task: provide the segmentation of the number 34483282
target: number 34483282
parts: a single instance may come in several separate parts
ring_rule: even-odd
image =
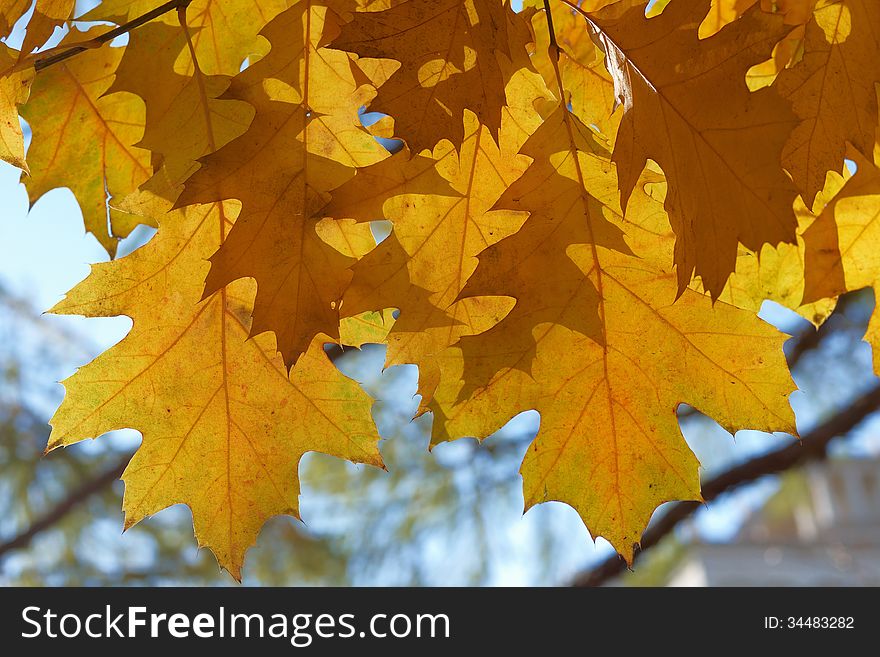
[[[854,618],[851,616],[805,616],[790,616],[786,617],[766,616],[764,619],[764,625],[765,629],[854,629]]]

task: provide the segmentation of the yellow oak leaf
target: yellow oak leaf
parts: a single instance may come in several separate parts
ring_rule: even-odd
[[[604,53],[593,41],[584,18],[562,2],[551,3],[553,25],[557,41],[563,53],[558,63],[564,88],[569,95],[572,110],[584,124],[595,126],[609,141],[614,141],[621,115],[614,112],[616,101],[613,81],[605,66]],[[550,88],[556,89],[555,72],[551,58],[556,56],[549,51],[549,35],[545,14],[539,11],[532,14],[531,23],[536,45],[533,61]],[[530,0],[525,6],[543,7],[543,0]]]
[[[841,0],[818,6],[806,28],[803,57],[798,63],[780,72],[775,85],[781,95],[789,100],[800,121],[783,149],[782,161],[807,203],[811,203],[816,193],[823,188],[826,172],[839,170],[843,163],[847,141],[864,155],[869,156],[874,144],[874,131],[877,124],[878,106],[874,86],[880,78],[880,4],[874,0]]]
[[[384,342],[394,323],[393,311],[389,309],[381,311],[368,311],[361,314],[343,318],[340,322],[340,344],[359,348],[368,343],[380,343]]]
[[[462,120],[465,108],[471,110],[496,139],[501,126],[501,110],[505,103],[505,78],[499,56],[515,62],[523,62],[528,31],[522,24],[523,19],[499,0],[406,0],[384,11],[358,13],[332,42],[332,47],[355,53],[362,57],[400,60],[401,66],[381,87],[370,109],[394,116],[397,134],[404,139],[414,153],[431,148],[444,137],[457,146],[464,138]]]
[[[496,324],[509,310],[512,304],[507,298],[481,298],[465,299],[437,306],[436,296],[416,283],[407,266],[410,257],[393,232],[379,246],[357,262],[352,268],[354,277],[343,298],[343,310],[345,314],[362,313],[371,308],[397,308],[399,316],[385,333],[383,342],[387,344],[386,365],[413,363],[419,367],[418,392],[421,396],[418,414],[425,412],[439,382],[438,355],[448,346],[454,344],[463,336],[481,332]]]
[[[186,183],[178,204],[202,203],[225,199],[240,199],[243,213],[223,245],[211,258],[212,266],[205,285],[208,294],[239,278],[254,277],[258,286],[252,330],[254,334],[273,330],[285,362],[292,366],[319,332],[338,339],[339,302],[351,276],[352,257],[342,254],[318,236],[316,226],[330,197],[328,193],[352,177],[356,169],[378,162],[389,154],[358,122],[358,111],[367,97],[348,54],[323,47],[338,32],[340,17],[324,4],[303,0],[284,12],[266,26],[263,33],[273,46],[268,55],[236,76],[226,97],[244,100],[256,109],[254,121],[243,135],[202,160],[203,166]]]
[[[765,12],[782,14],[789,25],[802,25],[808,23],[813,7],[818,0],[712,0],[711,7],[700,25],[699,34],[700,38],[706,38],[715,34],[724,27],[737,19],[756,4]]]
[[[361,221],[384,218],[393,222],[395,235],[409,255],[409,269],[425,288],[437,293],[439,305],[452,303],[476,265],[475,256],[487,246],[515,231],[521,222],[511,213],[488,213],[500,194],[524,171],[527,159],[517,154],[519,144],[502,138],[504,150],[499,149],[486,127],[478,123],[473,115],[468,112],[465,125],[466,136],[458,152],[447,140],[436,146],[430,158],[417,156],[411,160],[404,151],[361,172],[348,183],[335,191],[326,212],[335,217],[353,217]],[[373,182],[378,176],[395,186]]]
[[[153,176],[141,186],[141,191],[131,194],[115,205],[120,208],[143,215],[140,206],[151,206],[150,195],[158,195],[173,203],[183,190],[183,184],[199,167],[197,160],[239,136],[248,128],[253,117],[253,108],[243,101],[219,98],[229,87],[231,77],[219,75],[206,76],[201,70],[195,71],[191,54],[188,49],[185,30],[179,25],[172,26],[161,23],[148,23],[132,33],[117,70],[115,81],[107,92],[128,92],[139,96],[144,102],[146,109],[144,134],[137,146],[152,152]]]
[[[19,119],[19,106],[26,102],[29,95],[34,76],[33,68],[26,69],[0,76],[0,159],[24,170],[28,171],[25,159],[23,135]],[[6,70],[14,66],[17,61],[13,51],[4,45],[0,45],[0,70]]]
[[[526,507],[552,500],[567,502],[577,510],[594,536],[605,536],[627,560],[657,505],[673,499],[700,499],[698,463],[681,436],[675,410],[680,403],[690,403],[732,431],[739,428],[794,432],[794,417],[786,398],[795,389],[781,352],[785,337],[753,314],[687,288],[680,297],[675,273],[670,265],[674,239],[661,203],[643,192],[644,184],[657,182],[657,173],[645,171],[635,186],[624,222],[616,201],[618,184],[612,163],[571,113],[560,108],[545,124],[524,147],[536,157],[532,166],[499,203],[531,212],[521,231],[482,252],[471,293],[516,295],[535,285],[535,264],[568,261],[545,273],[559,291],[547,290],[553,301],[544,302],[533,292],[491,331],[464,339],[441,357],[441,381],[432,408],[435,413],[434,442],[465,436],[487,437],[517,412],[531,408],[541,413],[541,428],[522,465]],[[467,385],[472,372],[490,374],[475,390]],[[572,231],[579,216],[582,229]],[[575,196],[575,185],[586,190]],[[548,179],[550,167],[558,172]]]
[[[4,38],[8,37],[14,25],[26,12],[32,3],[31,0],[0,0],[0,37]]]
[[[786,31],[782,17],[767,14],[755,7],[713,38],[700,41],[692,17],[706,14],[709,0],[683,0],[671,3],[658,18],[644,17],[644,3],[619,3],[591,16],[590,20],[603,47],[624,113],[615,143],[613,158],[619,169],[622,196],[625,205],[648,159],[658,162],[669,182],[666,206],[677,239],[675,253],[680,291],[686,287],[695,271],[711,294],[719,295],[736,262],[738,242],[756,251],[765,243],[794,242],[796,222],[791,208],[797,191],[779,164],[781,150],[797,120],[786,101],[771,88],[750,92],[744,77],[751,66],[765,59]]]
[[[108,93],[123,51],[119,48],[105,47],[88,52],[88,56],[74,57],[43,70],[35,77],[28,102],[21,107],[21,113],[31,127],[33,135],[28,155],[30,175],[22,178],[32,203],[51,189],[65,186],[73,192],[82,210],[86,230],[94,235],[111,256],[115,254],[119,239],[126,237],[142,219],[113,208],[113,202],[132,192],[152,174],[149,153],[135,146],[144,133],[144,102],[135,95],[127,93]],[[91,34],[72,31],[64,43],[80,41]]]
[[[601,296],[595,282],[586,277],[570,258],[562,256],[570,244],[597,244],[610,249],[629,251],[619,229],[605,218],[604,204],[615,204],[615,189],[587,185],[589,179],[606,179],[612,166],[605,151],[588,128],[568,112],[559,107],[538,129],[522,148],[522,153],[534,159],[524,175],[506,189],[494,207],[521,212],[520,222],[530,212],[529,219],[514,235],[482,251],[478,256],[480,264],[461,292],[461,298],[504,296],[516,298],[516,305],[503,321],[474,339],[463,340],[463,350],[496,339],[507,347],[492,360],[474,359],[470,362],[490,369],[466,369],[467,393],[486,382],[499,370],[507,367],[530,371],[535,344],[531,329],[539,324],[552,323],[563,325],[601,342],[605,338],[594,330]],[[547,280],[553,280],[553,286],[544,285]],[[510,348],[514,339],[518,346]]]
[[[28,22],[21,50],[22,55],[26,55],[44,44],[58,27],[63,26],[72,15],[75,5],[75,0],[36,0],[33,14]]]
[[[758,254],[742,247],[737,260],[737,270],[730,278],[719,299],[737,307],[759,312],[764,300],[770,300],[795,311],[817,327],[823,323],[835,308],[836,300],[825,298],[809,302],[804,302],[804,259],[805,247],[802,236],[814,218],[812,214],[805,211],[799,218],[798,245],[781,244],[776,247],[765,245]]]
[[[504,298],[456,298],[476,263],[475,254],[518,228],[523,218],[509,212],[488,212],[507,185],[521,173],[527,160],[516,153],[541,120],[534,106],[551,96],[539,75],[520,66],[507,85],[508,106],[503,109],[499,146],[470,111],[464,113],[465,140],[458,151],[444,140],[430,154],[411,156],[405,150],[375,165],[360,170],[354,179],[337,189],[324,212],[337,217],[352,217],[362,222],[380,218],[393,220],[394,230],[386,240],[353,267],[354,277],[345,294],[341,310],[347,315],[373,309],[395,307],[400,313],[387,337],[386,365],[412,363],[419,365],[420,414],[425,411],[439,380],[436,356],[462,336],[487,330],[509,311],[512,302]]]
[[[875,148],[873,163],[852,147],[847,155],[856,162],[857,171],[827,204],[816,220],[804,234],[806,246],[806,277],[804,302],[827,298],[832,298],[851,290],[872,287],[876,297],[880,297],[880,263],[876,241],[880,238],[880,141]],[[875,373],[880,371],[880,313],[875,309],[869,322],[865,338],[873,347]]]
[[[799,25],[775,46],[769,59],[752,67],[746,74],[746,82],[750,90],[754,91],[771,85],[776,79],[781,71],[797,63],[803,55],[803,43],[805,31],[805,25]]]
[[[246,550],[254,543],[264,522],[276,514],[298,515],[298,462],[307,451],[318,451],[361,463],[383,466],[376,444],[380,440],[370,415],[371,399],[328,361],[319,335],[289,375],[270,334],[248,338],[254,284],[243,280],[203,297],[202,282],[208,267],[207,258],[216,250],[233,219],[235,208],[213,203],[163,215],[157,238],[132,254],[115,262],[95,265],[91,273],[52,312],[96,317],[126,315],[134,320],[130,335],[64,382],[68,395],[51,422],[53,428],[48,450],[123,428],[140,430],[144,440],[123,475],[126,486],[124,504],[126,528],[170,505],[184,503],[191,507],[198,544],[209,547],[223,567],[239,580]]]
[[[207,75],[233,75],[239,72],[245,59],[262,56],[268,49],[266,42],[259,35],[261,29],[273,18],[293,2],[286,0],[251,0],[247,2],[234,2],[211,0],[192,0],[186,11],[187,21],[193,32],[193,39],[199,64]],[[157,7],[157,0],[104,0],[99,5],[82,16],[79,20],[96,21],[108,21],[120,24],[133,20]],[[154,20],[173,26],[178,24],[177,12],[169,12]]]
[[[740,245],[735,272],[730,276],[724,289],[718,298],[734,306],[756,312],[760,311],[765,300],[773,301],[798,313],[817,327],[823,323],[835,308],[837,299],[823,298],[804,303],[805,279],[804,263],[807,256],[803,235],[824,207],[827,200],[838,192],[845,180],[841,175],[829,172],[828,181],[824,190],[816,197],[812,211],[807,208],[800,197],[795,200],[794,211],[798,221],[797,244],[782,243],[774,247],[766,243],[758,253]],[[655,183],[646,184],[646,191],[661,203],[665,197],[666,183]],[[691,287],[700,292],[704,290],[698,277],[692,283]]]
[[[387,364],[416,363],[419,367],[419,389],[424,409],[439,379],[435,356],[464,336],[486,330],[508,311],[508,300],[457,299],[477,264],[476,254],[519,229],[524,217],[513,211],[490,211],[503,192],[525,169],[529,158],[517,154],[524,133],[510,127],[538,122],[534,109],[531,117],[507,107],[498,143],[470,111],[465,112],[465,137],[458,151],[445,139],[430,154],[409,159],[406,150],[359,173],[349,182],[333,192],[333,200],[325,211],[333,217],[352,217],[361,221],[383,218],[393,222],[393,234],[353,268],[355,276],[343,299],[345,313],[393,307],[401,311],[388,337]]]
[[[249,337],[255,287],[252,280],[241,280],[205,295],[203,282],[209,266],[208,259],[227,238],[241,206],[236,202],[212,203],[169,212],[171,201],[158,195],[145,197],[141,209],[159,219],[159,233],[151,242],[124,259],[99,265],[52,311],[90,316],[130,316],[134,323],[128,336],[66,381],[67,396],[53,419],[48,450],[125,427],[140,431],[144,440],[123,475],[126,486],[124,502],[126,528],[168,506],[183,502],[191,508],[197,540],[213,551],[221,565],[240,581],[245,554],[267,519],[278,514],[298,515],[298,461],[310,450],[383,467],[367,394],[335,368],[322,348],[330,336],[317,335],[291,372],[284,364],[272,334]],[[367,250],[368,227],[348,222],[318,222],[317,232],[348,255],[359,255]],[[210,81],[197,66],[192,70],[200,91],[194,101],[204,111],[195,113],[191,129],[206,136],[209,148],[220,146],[229,136],[217,132],[207,88]]]

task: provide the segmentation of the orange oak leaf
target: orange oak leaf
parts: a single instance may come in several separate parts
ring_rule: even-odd
[[[670,263],[674,239],[661,205],[642,189],[663,179],[646,170],[633,190],[625,222],[618,207],[615,169],[572,114],[561,108],[547,122],[570,139],[549,139],[539,131],[525,147],[539,157],[499,204],[511,203],[532,213],[520,231],[484,252],[472,281],[482,294],[507,294],[533,288],[536,257],[546,266],[554,259],[560,263],[548,273],[553,303],[542,303],[533,292],[490,332],[461,339],[460,348],[447,349],[441,360],[442,378],[432,408],[436,412],[433,442],[466,436],[486,437],[519,411],[534,407],[541,415],[541,429],[522,465],[526,507],[552,500],[567,502],[578,511],[593,535],[606,537],[628,561],[656,506],[672,499],[700,499],[698,463],[681,436],[675,410],[682,401],[693,405],[732,431],[741,427],[794,432],[794,418],[786,398],[794,389],[781,349],[785,337],[752,314],[687,288],[681,295]],[[565,240],[562,226],[572,228],[577,215],[583,228]],[[488,375],[473,389],[471,374]],[[553,180],[545,177],[551,167],[559,168]],[[584,186],[585,194],[574,195],[574,185]]]
[[[187,9],[188,24],[193,31],[193,40],[200,66],[207,75],[234,75],[240,71],[243,63],[247,58],[263,56],[268,50],[266,42],[259,35],[262,28],[273,18],[293,2],[286,0],[251,0],[247,2],[235,2],[211,0],[192,0]],[[154,9],[159,4],[154,0],[103,0],[99,5],[82,16],[79,20],[96,21],[107,21],[122,24],[132,20]],[[155,19],[171,26],[177,26],[178,18],[174,11]]]
[[[72,15],[75,5],[75,0],[36,0],[33,14],[28,22],[21,50],[23,56],[44,44],[58,27],[63,26]]]
[[[397,134],[403,138],[414,153],[431,148],[444,137],[457,145],[464,140],[462,121],[465,109],[471,110],[496,139],[501,126],[501,110],[505,103],[506,80],[499,57],[522,63],[528,32],[519,16],[502,0],[406,0],[385,11],[358,13],[332,42],[332,47],[356,53],[362,57],[396,59],[402,64],[379,89],[378,97],[370,104],[371,109],[394,116]]]
[[[709,0],[683,0],[671,3],[658,18],[645,18],[643,2],[618,3],[590,17],[596,37],[603,46],[624,113],[612,156],[619,169],[622,198],[625,206],[648,159],[658,162],[669,182],[666,206],[677,238],[675,253],[680,291],[686,287],[696,272],[709,292],[717,297],[735,266],[738,242],[756,251],[765,243],[793,242],[796,222],[791,208],[797,191],[779,165],[781,150],[797,120],[786,102],[771,87],[751,93],[744,79],[750,67],[764,60],[786,31],[782,18],[764,13],[756,6],[712,39],[699,40],[693,16],[706,14]]]
[[[780,72],[776,84],[779,93],[790,101],[800,121],[785,146],[782,161],[807,202],[811,204],[817,192],[823,188],[827,170],[838,171],[843,163],[847,141],[864,155],[870,155],[873,146],[878,107],[874,86],[880,79],[880,4],[872,0],[841,0],[818,6],[806,28],[803,56],[798,63]]]
[[[187,181],[179,205],[237,198],[243,205],[241,217],[220,250],[211,257],[212,266],[206,282],[206,295],[241,277],[255,278],[258,288],[254,311],[253,335],[273,330],[286,363],[293,365],[319,332],[338,338],[339,302],[352,274],[349,268],[354,260],[323,241],[315,229],[332,190],[354,176],[355,168],[370,165],[389,155],[359,123],[357,114],[369,91],[347,54],[323,47],[338,31],[340,16],[324,4],[305,0],[294,5],[268,24],[263,33],[272,44],[270,53],[235,77],[227,97],[244,100],[256,108],[255,118],[245,134],[202,160],[204,166]],[[352,4],[343,1],[335,3],[341,10]]]

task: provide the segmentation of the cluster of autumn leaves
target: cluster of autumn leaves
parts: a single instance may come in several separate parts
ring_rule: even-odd
[[[762,300],[774,299],[820,324],[844,291],[874,285],[880,276],[880,184],[877,95],[880,72],[880,2],[864,0],[561,0],[526,0],[517,12],[504,0],[191,0],[130,31],[126,47],[96,47],[109,24],[126,25],[161,4],[158,0],[106,0],[79,20],[100,21],[84,32],[74,28],[49,54],[29,52],[72,15],[74,0],[36,0],[20,53],[2,45],[0,157],[23,169],[31,200],[58,186],[73,190],[88,229],[113,256],[117,243],[139,224],[158,226],[157,236],[129,256],[97,265],[53,312],[94,316],[130,316],[131,334],[65,381],[67,396],[53,419],[49,449],[129,426],[143,433],[143,442],[124,475],[126,526],[177,502],[192,507],[196,536],[235,577],[267,517],[298,512],[298,460],[309,450],[382,467],[370,398],[327,359],[324,344],[385,343],[388,364],[418,364],[421,411],[433,413],[433,443],[469,436],[486,437],[524,409],[539,410],[542,426],[522,465],[526,506],[558,499],[576,508],[593,534],[606,537],[628,560],[655,507],[670,499],[699,499],[698,462],[680,435],[675,407],[686,401],[728,428],[796,432],[787,397],[795,389],[781,350],[785,337],[755,316]],[[5,35],[30,4],[28,0],[0,0],[0,27]],[[26,118],[33,135],[26,162],[17,114]],[[47,66],[40,62],[79,43],[85,51]],[[376,244],[377,220],[389,220],[392,232]],[[880,319],[871,322],[868,338],[880,347]],[[381,118],[362,122],[364,107]]]

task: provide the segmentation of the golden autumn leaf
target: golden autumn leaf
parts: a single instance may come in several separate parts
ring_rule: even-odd
[[[57,27],[63,26],[72,15],[75,5],[75,0],[36,0],[33,14],[27,25],[24,41],[21,50],[22,54],[26,54],[43,45],[53,33]]]
[[[508,299],[460,299],[456,298],[476,266],[476,254],[516,230],[521,223],[514,213],[488,211],[504,190],[523,170],[527,159],[515,155],[540,118],[534,106],[550,94],[537,75],[520,68],[507,85],[508,106],[504,107],[498,143],[470,111],[464,113],[465,140],[457,150],[445,139],[429,153],[412,156],[405,150],[372,166],[361,169],[355,178],[331,193],[333,198],[324,211],[334,217],[351,217],[363,222],[381,218],[393,222],[393,234],[353,267],[354,278],[343,296],[342,315],[390,307],[396,308],[400,315],[387,335],[386,365],[412,363],[419,365],[420,412],[424,412],[439,381],[437,355],[465,335],[481,332],[498,321],[510,308]]]
[[[701,23],[699,32],[700,38],[706,38],[715,34],[724,27],[737,19],[756,4],[765,12],[782,14],[789,25],[801,25],[807,23],[813,8],[817,0],[712,0],[709,11]]]
[[[754,66],[747,72],[746,79],[749,89],[754,91],[772,85],[781,71],[788,67],[795,65],[803,54],[803,40],[806,26],[802,25],[794,29],[775,46],[769,59]]]
[[[0,37],[4,38],[8,36],[16,22],[24,15],[32,3],[31,0],[0,0]]]
[[[152,206],[151,196],[159,196],[173,203],[183,190],[183,184],[198,168],[197,160],[242,134],[253,119],[253,108],[243,101],[220,98],[230,85],[231,77],[219,75],[207,76],[201,70],[196,74],[187,43],[187,32],[180,26],[153,23],[146,25],[132,36],[119,64],[115,80],[108,92],[129,92],[143,99],[146,110],[143,138],[135,145],[151,152],[154,175],[141,186],[141,192],[130,194],[115,206],[142,215],[141,205]]]
[[[387,364],[414,363],[420,365],[420,391],[426,404],[437,382],[436,355],[463,336],[486,329],[506,310],[507,302],[462,300],[456,298],[476,266],[476,254],[515,231],[521,223],[512,212],[489,212],[506,187],[524,171],[526,160],[516,155],[519,146],[516,136],[502,128],[500,149],[489,130],[468,113],[465,122],[465,139],[458,152],[445,140],[436,146],[431,156],[409,157],[405,151],[364,170],[333,193],[333,200],[326,210],[331,216],[356,218],[361,221],[382,218],[392,221],[393,235],[354,267],[355,277],[344,297],[343,308],[346,313],[394,307],[402,312],[388,336]]]
[[[552,5],[552,18],[557,41],[562,51],[559,64],[562,82],[573,112],[583,123],[594,126],[607,138],[611,140],[615,138],[621,114],[615,111],[616,98],[614,92],[614,83],[605,65],[604,53],[591,38],[590,32],[583,16],[571,10],[569,6],[561,2]],[[546,19],[544,12],[535,12],[530,19],[535,39],[535,49],[534,64],[547,82],[547,86],[552,89],[556,88],[553,64]],[[544,6],[542,0],[531,0],[525,5],[536,8]],[[592,10],[602,8],[593,5]]]
[[[560,257],[571,244],[592,244],[629,253],[619,228],[607,221],[602,210],[603,198],[597,199],[588,184],[588,176],[606,175],[612,164],[601,157],[588,157],[604,151],[590,130],[567,111],[558,108],[538,129],[521,149],[534,161],[525,174],[509,187],[495,205],[496,209],[520,210],[521,221],[529,211],[530,217],[515,235],[483,251],[478,257],[481,263],[460,294],[462,298],[504,296],[515,298],[516,305],[503,321],[476,339],[462,341],[465,354],[472,346],[496,339],[507,346],[492,359],[472,359],[491,369],[468,369],[466,393],[488,380],[501,369],[512,368],[530,371],[536,342],[530,328],[543,323],[559,324],[602,342],[603,335],[594,331],[602,295],[598,281],[587,278],[569,257]],[[555,282],[551,289],[540,283],[548,277]],[[517,340],[515,349],[510,343]]]
[[[878,105],[874,87],[880,78],[880,4],[872,0],[842,0],[818,6],[806,28],[803,57],[798,63],[781,72],[775,85],[781,95],[789,100],[800,121],[784,147],[782,163],[809,204],[824,184],[826,171],[840,169],[845,155],[845,144],[849,142],[864,155],[870,155],[873,147]]]
[[[880,286],[880,261],[876,242],[880,235],[880,142],[875,148],[873,163],[851,147],[848,156],[856,162],[857,171],[830,200],[816,220],[804,234],[806,247],[804,302],[837,296],[851,290],[872,287],[877,297]],[[880,372],[880,313],[874,310],[865,337],[873,348],[875,372]]]
[[[383,343],[395,321],[391,310],[384,311],[369,311],[349,317],[343,318],[340,322],[340,344],[359,348],[369,343]]]
[[[274,331],[286,363],[293,365],[319,332],[338,338],[339,302],[352,274],[349,268],[354,261],[322,240],[315,229],[329,198],[328,192],[353,176],[356,168],[379,161],[388,154],[358,122],[358,109],[365,101],[365,92],[347,54],[322,47],[338,30],[339,17],[331,8],[308,0],[301,0],[268,24],[264,33],[273,46],[269,54],[236,77],[227,96],[246,101],[257,110],[248,132],[203,160],[203,166],[187,183],[179,201],[181,205],[236,198],[243,203],[242,215],[219,251],[211,258],[212,266],[205,286],[208,294],[241,277],[255,278],[258,288],[254,311],[253,334]],[[341,0],[334,3],[341,9],[353,3]]]
[[[64,382],[68,395],[53,419],[49,450],[121,428],[135,428],[143,434],[143,442],[124,474],[126,527],[177,502],[191,506],[198,543],[211,549],[222,566],[239,580],[244,556],[266,520],[277,514],[298,515],[298,463],[304,453],[315,450],[363,463],[382,466],[376,444],[379,439],[370,415],[371,400],[356,383],[338,372],[323,352],[321,338],[316,339],[289,375],[269,335],[249,339],[249,317],[255,286],[243,280],[203,298],[201,282],[208,267],[206,259],[219,245],[234,216],[227,205],[198,206],[166,215],[155,240],[123,260],[94,266],[92,274],[52,310],[57,313],[102,316],[129,315],[135,326],[126,338]]]
[[[26,102],[35,73],[31,67],[24,70],[0,77],[0,159],[27,171],[27,166],[25,159],[23,134],[19,120],[19,106]],[[0,70],[5,70],[14,66],[16,61],[12,51],[4,45],[0,45]]]
[[[115,253],[119,239],[126,237],[140,220],[113,207],[113,202],[132,192],[152,174],[148,152],[135,146],[144,133],[144,105],[141,99],[129,93],[108,93],[123,51],[117,48],[103,48],[90,53],[90,57],[73,58],[43,71],[34,80],[29,99],[20,112],[32,127],[33,142],[28,154],[30,173],[22,178],[32,203],[51,189],[65,186],[71,190],[79,202],[86,230],[92,233],[112,257]],[[74,32],[67,36],[75,44],[92,33]]]
[[[91,276],[74,289],[52,312],[93,316],[127,315],[135,322],[130,335],[66,381],[67,397],[53,419],[48,450],[124,427],[140,430],[144,440],[122,477],[127,485],[123,504],[127,527],[168,506],[182,502],[190,506],[199,544],[210,548],[222,566],[239,580],[244,557],[266,520],[276,514],[298,515],[298,463],[304,453],[315,450],[382,467],[377,447],[378,436],[370,414],[371,399],[356,384],[336,370],[324,352],[320,335],[289,374],[270,334],[248,339],[255,286],[249,281],[239,281],[205,296],[202,289],[210,255],[223,243],[239,210],[236,203],[200,205],[170,213],[171,202],[160,195],[142,198],[141,212],[163,217],[157,238],[123,260],[94,266]],[[204,139],[184,140],[181,152],[192,159],[203,149],[221,147],[233,137],[217,119],[217,102],[206,94],[211,81],[196,66],[192,82],[199,91],[193,99],[198,112],[180,101],[188,84],[169,90],[151,90],[148,85],[135,88],[164,120],[181,123],[193,113],[186,126]],[[169,37],[167,30],[159,28],[154,36]],[[241,101],[221,101],[227,105],[241,105]]]
[[[262,56],[268,49],[266,42],[259,35],[262,28],[273,18],[293,2],[286,0],[251,0],[247,2],[237,2],[210,0],[192,0],[187,9],[188,24],[193,33],[193,41],[201,68],[207,75],[233,75],[239,72],[245,58]],[[98,21],[108,21],[121,24],[133,20],[155,8],[158,3],[154,0],[104,0],[101,4],[82,16],[81,20]],[[156,19],[171,26],[177,26],[177,15],[171,12]]]
[[[806,245],[804,236],[824,209],[827,202],[838,193],[847,180],[839,174],[829,171],[825,188],[816,196],[812,209],[808,209],[800,197],[796,200],[794,209],[798,220],[797,244],[779,244],[776,248],[766,244],[758,254],[741,246],[737,262],[736,272],[731,276],[719,299],[738,307],[758,312],[765,300],[771,300],[798,313],[816,326],[820,326],[835,308],[837,293],[806,300],[804,294],[808,283],[805,279],[805,265],[812,256]],[[700,289],[699,285],[695,283],[694,287]]]
[[[793,242],[796,224],[791,209],[797,192],[779,165],[779,157],[796,119],[789,106],[772,88],[751,92],[744,81],[747,69],[765,59],[784,32],[783,20],[754,8],[710,40],[700,42],[692,17],[705,14],[709,0],[685,0],[671,3],[659,17],[648,19],[644,17],[644,3],[619,3],[589,18],[604,49],[624,113],[612,156],[619,169],[624,206],[649,158],[660,164],[669,182],[666,206],[677,238],[675,254],[680,290],[687,286],[694,272],[713,295],[718,295],[735,267],[738,242],[756,251],[765,243]],[[677,62],[673,69],[665,64],[669,57]]]
[[[523,149],[536,158],[532,166],[498,204],[531,212],[522,230],[485,251],[467,294],[516,295],[517,306],[494,330],[462,339],[460,349],[451,349],[443,356],[443,380],[435,400],[435,441],[471,435],[486,437],[521,408],[535,408],[541,415],[541,428],[522,465],[526,507],[552,499],[567,502],[578,511],[594,536],[605,536],[628,561],[655,507],[670,499],[699,499],[698,463],[680,435],[675,411],[680,402],[690,403],[732,431],[741,427],[794,432],[794,418],[786,399],[794,388],[780,349],[785,338],[753,315],[687,288],[678,300],[676,276],[669,265],[673,240],[662,206],[636,187],[624,222],[616,205],[617,185],[612,164],[588,136],[588,129],[561,108],[535,134]],[[522,297],[523,290],[533,289],[537,262],[546,267],[559,263],[549,275],[556,282],[553,298]]]
[[[508,5],[498,0],[406,0],[382,12],[361,13],[343,27],[340,35],[333,40],[332,47],[356,53],[362,57],[395,59],[401,62],[400,68],[381,86],[377,97],[370,105],[371,109],[394,116],[397,134],[404,139],[414,153],[433,146],[444,137],[457,144],[464,140],[462,118],[465,109],[471,110],[496,139],[501,126],[501,110],[505,103],[505,78],[499,57],[519,62],[525,50],[526,29],[513,23],[523,20],[511,11]]]
[[[737,272],[731,276],[719,299],[734,306],[747,309],[757,313],[765,300],[774,301],[795,311],[816,326],[821,325],[834,309],[836,302],[832,299],[823,298],[810,302],[803,302],[804,284],[804,248],[802,238],[799,233],[798,245],[780,244],[776,249],[766,244],[758,254],[743,248],[737,260]],[[811,215],[801,225],[800,232],[807,229]]]

